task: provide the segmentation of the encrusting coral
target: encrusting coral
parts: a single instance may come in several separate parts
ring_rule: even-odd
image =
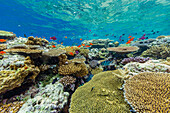
[[[124,95],[127,101],[133,108],[136,112],[141,113],[152,113],[157,112],[162,113],[166,113],[170,112],[169,106],[170,104],[170,74],[166,73],[157,73],[145,72],[134,76],[129,79],[125,81],[124,88],[125,91]]]
[[[157,58],[155,59],[164,58],[170,57],[170,46],[166,45],[163,45],[163,44],[159,46],[150,46],[152,47],[143,52],[141,56],[148,57]]]
[[[130,107],[125,101],[123,95],[123,91],[119,89],[122,87],[123,83],[123,80],[127,77],[121,71],[117,70],[113,71],[108,71],[99,73],[95,75],[94,76],[90,81],[86,83],[82,86],[77,88],[76,90],[73,94],[71,100],[71,105],[69,111],[71,113],[130,113]]]
[[[23,61],[19,61],[12,63],[9,67],[12,69],[8,70],[1,70],[0,73],[0,93],[5,93],[5,92],[13,89],[17,87],[21,86],[21,85],[23,82],[25,78],[25,77],[29,75],[29,79],[32,79],[34,81],[36,76],[38,75],[40,71],[39,68],[34,66],[35,65],[29,64],[31,63],[30,61],[30,57],[29,59],[27,56],[26,61],[22,62]]]

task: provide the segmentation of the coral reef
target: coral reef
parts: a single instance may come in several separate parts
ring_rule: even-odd
[[[1,107],[0,105],[0,112],[3,113],[17,113],[24,103],[23,101],[18,101],[14,102],[2,105]]]
[[[99,65],[98,60],[93,60],[89,62],[90,67],[92,68],[96,68],[97,65]]]
[[[167,113],[170,111],[169,107],[170,103],[169,98],[170,100],[170,95],[169,97],[170,91],[170,74],[162,73],[157,73],[145,72],[134,76],[129,79],[125,81],[124,88],[125,92],[124,95],[127,101],[133,108],[136,112],[143,113],[152,113],[156,112]]]
[[[64,88],[68,88],[72,90],[73,92],[75,88],[75,86],[76,78],[75,78],[71,76],[65,76],[58,81],[64,85]]]
[[[126,64],[123,68],[129,72],[128,74],[131,75],[137,75],[138,73],[145,72],[162,72],[166,73],[165,72],[169,73],[170,71],[170,66],[169,66],[165,64],[160,63],[159,61],[156,63],[149,61],[148,61],[144,63],[133,62]]]
[[[130,113],[130,108],[123,98],[123,91],[121,90],[120,89],[123,83],[123,79],[126,78],[119,70],[116,70],[114,71],[101,72],[101,73],[95,75],[90,81],[77,89],[73,94],[71,98],[71,105],[69,111],[71,113],[113,113],[120,113],[118,112],[125,113]]]
[[[60,66],[58,70],[59,74],[64,75],[73,75],[77,77],[82,77],[88,74],[88,70],[86,64],[84,63],[73,62]]]
[[[34,67],[36,66],[30,64],[30,58],[25,58],[25,59],[24,61],[22,57],[19,57],[23,60],[18,61],[18,59],[19,58],[13,57],[17,59],[12,60],[12,62],[8,60],[10,59],[4,60],[4,59],[2,60],[2,64],[0,64],[5,66],[0,66],[4,68],[0,71],[0,85],[1,85],[0,89],[0,93],[5,93],[5,92],[13,89],[22,85],[20,84],[23,83],[24,79],[29,75],[29,79],[33,80],[34,81],[36,76],[38,75],[40,71],[38,67]],[[3,62],[6,62],[6,64],[4,63]]]
[[[7,44],[0,44],[0,51],[2,51],[6,49],[7,49]]]
[[[11,32],[0,30],[0,39],[9,39],[10,40],[15,38],[17,36],[12,32]]]
[[[61,55],[61,54],[65,54],[67,52],[65,50],[59,49],[51,49],[47,51],[44,51],[42,55],[45,56],[53,57],[57,57]]]
[[[144,63],[149,60],[149,57],[145,58],[141,57],[132,57],[128,58],[124,58],[121,62],[122,64],[126,64],[131,62],[135,62]]]
[[[99,73],[103,71],[103,68],[99,67],[95,67],[97,68],[91,70],[91,74],[94,75]]]
[[[92,40],[85,40],[81,43],[87,45],[90,45],[91,42],[93,45],[91,45],[91,48],[101,48],[114,47],[115,45],[113,40],[107,39],[96,39]]]
[[[129,46],[127,47],[113,47],[107,48],[108,51],[113,52],[119,53],[122,54],[134,52],[138,50],[140,48],[133,46]]]
[[[80,55],[83,55],[84,57],[88,57],[89,49],[80,49],[79,52],[80,50]]]
[[[68,92],[64,92],[63,89],[64,88],[62,84],[60,83],[54,83],[56,84],[51,84],[47,85],[44,87],[40,88],[40,92],[36,94],[34,98],[30,99],[28,99],[26,103],[22,106],[18,113],[27,113],[25,112],[30,113],[32,112],[37,113],[45,113],[60,112],[61,110],[67,102],[67,101],[69,94]]]
[[[45,46],[49,44],[48,40],[40,38],[36,37],[38,38],[34,38],[33,36],[29,36],[31,37],[28,37],[28,39],[26,43],[24,44],[29,45],[36,45]]]
[[[152,47],[143,52],[141,56],[146,57],[151,57],[157,59],[161,58],[165,58],[170,57],[170,46],[167,46],[162,44],[161,46],[150,46]]]
[[[75,56],[76,52],[76,51],[80,51],[80,48],[76,47],[78,46],[74,46],[72,47],[68,46],[64,48],[60,48],[61,50],[65,50],[67,55],[71,55],[72,56],[70,53],[70,52],[74,54]]]

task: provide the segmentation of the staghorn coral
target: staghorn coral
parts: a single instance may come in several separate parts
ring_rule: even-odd
[[[169,73],[170,71],[170,66],[167,65],[159,62],[157,63],[152,62],[152,60],[150,61],[148,61],[144,63],[132,62],[127,64],[122,68],[126,68],[124,69],[127,70],[129,75],[135,75],[142,72],[160,72]]]
[[[141,56],[146,57],[150,57],[158,59],[161,58],[165,58],[170,57],[170,46],[167,46],[162,44],[161,46],[150,46],[152,47],[143,52]]]
[[[120,89],[123,84],[123,81],[125,77],[122,73],[121,75],[122,72],[118,70],[114,70],[116,71],[108,71],[99,73],[94,76],[90,81],[86,83],[82,86],[77,88],[75,92],[73,94],[71,98],[71,103],[69,111],[71,113],[130,113],[130,107],[125,101],[123,97],[123,91],[121,90]]]
[[[17,113],[24,103],[23,101],[15,101],[17,102],[13,102],[6,104],[5,104],[1,106],[0,107],[0,112],[3,113]]]
[[[106,49],[109,51],[123,54],[133,52],[138,51],[139,48],[135,46],[130,46],[126,47],[111,47]]]
[[[69,96],[69,93],[68,92],[64,92],[63,89],[64,88],[62,84],[60,83],[56,83],[54,84],[49,84],[44,87],[40,87],[40,92],[36,94],[34,98],[30,99],[28,99],[26,103],[22,106],[18,113],[33,113],[31,112],[36,113],[57,113],[61,111],[64,107],[65,104],[67,104],[67,100]]]
[[[68,61],[68,64],[67,64],[60,66],[58,70],[59,74],[64,75],[73,75],[77,77],[82,77],[88,74],[88,70],[86,64],[82,62],[82,63],[73,62],[71,61],[72,62]]]
[[[170,91],[170,74],[162,73],[157,73],[145,72],[134,76],[129,79],[125,81],[124,88],[125,92],[124,95],[127,101],[133,108],[136,112],[141,113],[152,113],[157,112],[162,113],[166,113],[170,112],[169,106],[170,104],[170,95],[169,97]]]

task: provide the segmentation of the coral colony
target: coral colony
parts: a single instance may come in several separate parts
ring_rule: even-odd
[[[27,37],[18,37],[13,33],[5,31],[0,31],[0,87],[0,113],[60,113],[58,112],[66,113],[129,113],[132,111],[142,113],[146,112],[151,113],[156,112],[163,113],[167,113],[170,111],[169,107],[170,103],[168,100],[170,91],[170,36],[159,36],[153,40],[149,39],[134,41],[129,37],[130,43],[128,44],[120,44],[116,41],[108,39],[104,39],[82,40],[81,45],[73,46],[65,46],[61,44],[54,43],[57,37],[52,37],[53,41],[51,42],[44,38],[31,36]]]

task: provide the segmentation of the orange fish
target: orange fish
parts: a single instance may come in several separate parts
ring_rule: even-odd
[[[51,46],[54,48],[57,46],[53,45]]]
[[[129,38],[133,37],[131,36],[127,37]]]
[[[67,36],[64,37],[67,38]]]
[[[44,36],[43,38],[45,38]]]
[[[80,45],[76,47],[81,47],[81,45]]]
[[[1,53],[2,55],[6,53],[5,51],[0,51],[0,55]]]
[[[129,41],[127,42],[126,43],[126,44],[130,44],[132,42]]]
[[[129,40],[129,41],[133,41],[135,37],[134,37],[130,39]]]
[[[82,38],[79,39],[82,40]]]
[[[4,39],[0,39],[0,42],[6,42],[6,40]]]
[[[91,47],[88,45],[84,46],[87,47]]]
[[[82,46],[85,46],[85,44],[82,44]]]
[[[28,67],[26,66],[23,68],[28,69]]]
[[[73,56],[74,56],[74,53],[70,52],[68,53]]]
[[[92,45],[94,44],[90,43],[88,44]]]
[[[60,43],[63,44],[63,42]]]
[[[74,48],[72,47],[71,47],[72,49]]]

